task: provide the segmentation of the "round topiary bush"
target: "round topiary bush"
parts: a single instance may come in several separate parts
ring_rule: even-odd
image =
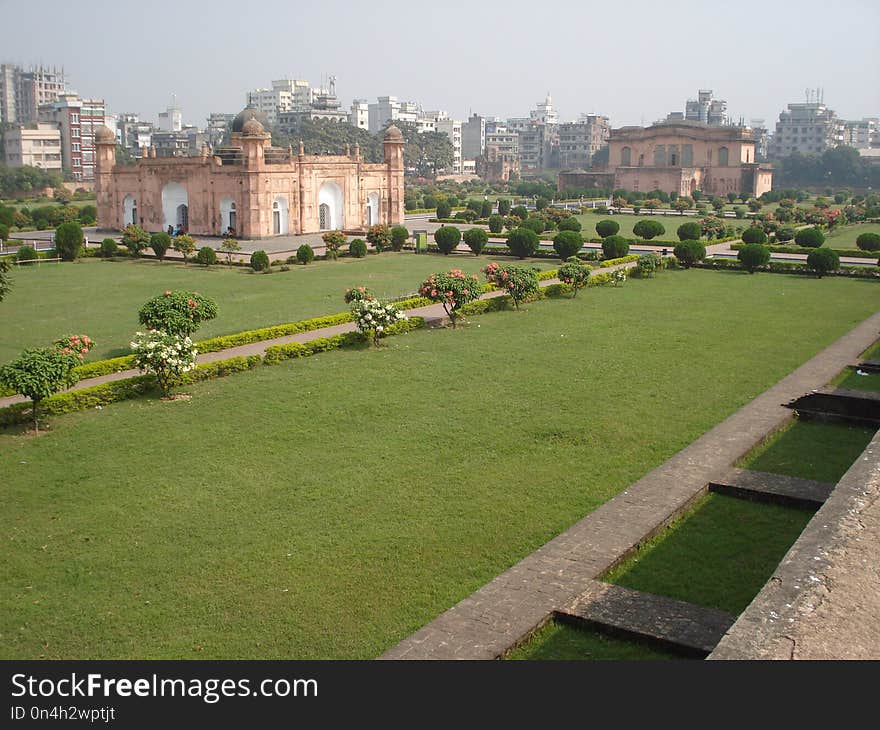
[[[698,241],[702,234],[702,227],[698,222],[690,221],[679,226],[677,230],[677,235],[680,241]]]
[[[783,243],[793,240],[796,234],[796,229],[790,226],[780,226],[776,231],[776,240]]]
[[[608,260],[615,259],[623,257],[627,255],[629,251],[629,241],[622,236],[612,235],[603,239],[602,243],[603,259]]]
[[[620,229],[620,225],[615,221],[606,219],[597,222],[595,226],[598,236],[603,239],[617,234]]]
[[[296,256],[296,260],[303,265],[307,265],[313,261],[315,255],[311,246],[307,244],[303,244],[297,249]]]
[[[582,226],[579,220],[573,216],[569,216],[569,217],[562,219],[557,225],[558,230],[563,231],[572,231],[580,233],[582,229]]]
[[[685,239],[674,247],[674,254],[679,264],[684,268],[688,268],[704,259],[706,254],[706,250],[705,246],[701,241],[690,239]]]
[[[61,223],[56,229],[54,240],[56,249],[61,259],[65,261],[74,261],[79,255],[83,241],[83,235],[81,226],[77,223],[71,222]]]
[[[456,226],[443,226],[434,233],[435,242],[442,254],[447,255],[456,249],[461,240],[461,232]]]
[[[106,238],[101,241],[100,255],[101,257],[108,258],[114,256],[118,250],[118,246],[115,240],[111,238]]]
[[[262,250],[257,250],[251,256],[250,261],[250,265],[253,270],[257,272],[265,271],[269,269],[269,258],[266,252]]]
[[[487,220],[489,231],[496,234],[502,232],[504,223],[504,218],[500,215],[495,214],[490,216],[489,216]]]
[[[465,243],[475,255],[479,255],[487,244],[488,240],[488,235],[485,230],[478,228],[473,228],[466,231],[463,235],[463,239]]]
[[[354,238],[349,245],[349,254],[355,258],[364,258],[367,254],[367,246],[365,240],[358,238]]]
[[[446,219],[450,217],[452,210],[452,206],[446,201],[441,201],[437,206],[437,219]]]
[[[644,240],[650,240],[665,233],[665,227],[659,221],[653,220],[639,220],[633,227],[633,231],[635,235]]]
[[[216,265],[218,261],[216,253],[212,247],[206,246],[199,249],[196,258],[196,262],[204,266]]]
[[[857,238],[856,243],[859,249],[866,251],[876,251],[880,250],[880,234],[872,232],[861,233]]]
[[[764,244],[767,240],[767,236],[765,232],[761,227],[753,226],[744,231],[741,237],[743,242],[746,244]]]
[[[409,232],[407,228],[403,226],[397,225],[390,228],[391,244],[392,251],[401,251],[409,238]]]
[[[840,259],[838,254],[834,249],[817,247],[807,255],[807,266],[816,273],[817,277],[821,278],[824,274],[832,272],[838,269],[840,265]]]
[[[766,246],[760,243],[747,243],[738,252],[737,257],[743,268],[751,274],[755,273],[757,269],[768,264],[770,260],[770,249]]]
[[[580,250],[583,244],[583,238],[579,232],[572,230],[562,230],[553,238],[553,247],[557,254],[563,261],[577,254]]]
[[[38,255],[35,249],[27,244],[19,247],[18,251],[16,255],[16,260],[21,263],[34,261],[38,259]]]
[[[539,239],[534,230],[526,227],[519,227],[510,232],[507,243],[509,249],[512,254],[522,259],[532,256],[537,251],[539,244]]]
[[[171,237],[165,232],[160,232],[154,233],[150,236],[150,247],[158,260],[162,261],[166,254],[167,250],[171,247],[172,243]]]
[[[523,222],[522,226],[531,230],[538,234],[542,233],[543,231],[547,229],[547,223],[545,219],[541,217],[533,216]]]
[[[795,242],[800,246],[804,247],[817,248],[821,247],[825,240],[823,232],[818,227],[812,227],[803,229],[798,231],[795,237]]]

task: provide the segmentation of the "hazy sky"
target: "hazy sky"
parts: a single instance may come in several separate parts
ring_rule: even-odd
[[[585,111],[609,115],[613,126],[649,123],[683,107],[699,88],[712,88],[734,117],[764,117],[771,127],[786,103],[803,101],[806,87],[823,87],[825,103],[845,119],[880,115],[880,4],[877,0],[708,2],[671,0],[601,2],[582,0],[419,3],[394,1],[280,0],[191,2],[79,0],[73,3],[0,0],[0,61],[64,65],[73,87],[84,95],[105,98],[111,112],[133,111],[153,121],[175,92],[186,122],[202,125],[209,111],[238,112],[244,105],[246,91],[285,77],[306,78],[315,86],[330,73],[337,77],[337,92],[346,109],[352,99],[391,95],[464,118],[472,111],[501,117],[524,116],[549,90],[563,121]]]

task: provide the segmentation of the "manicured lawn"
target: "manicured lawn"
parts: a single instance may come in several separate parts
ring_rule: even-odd
[[[677,659],[681,657],[672,653],[661,650],[640,642],[607,635],[600,632],[573,626],[559,622],[552,622],[535,633],[529,642],[513,651],[506,658],[512,660],[651,660]]]
[[[218,319],[203,326],[198,333],[198,339],[345,311],[344,289],[365,284],[379,297],[394,297],[413,292],[430,272],[458,268],[473,274],[493,259],[488,257],[423,255],[388,252],[359,259],[342,258],[334,262],[319,261],[307,266],[291,266],[290,271],[261,275],[252,273],[249,268],[219,266],[207,268],[170,262],[84,259],[76,263],[20,267],[13,271],[14,287],[0,309],[0,363],[14,358],[24,347],[43,346],[70,332],[87,334],[98,342],[88,357],[90,361],[127,353],[131,337],[140,326],[136,315],[143,302],[167,289],[192,289],[215,298],[219,307]],[[542,269],[559,266],[555,260],[537,259],[530,264]]]
[[[857,249],[856,240],[860,234],[871,232],[880,234],[880,224],[876,223],[860,223],[858,224],[848,225],[842,226],[829,233],[826,233],[826,240],[824,245],[828,247],[843,249],[848,248]]]
[[[880,373],[868,373],[864,375],[860,375],[854,369],[848,369],[834,381],[834,385],[843,388],[855,390],[880,391]]]
[[[597,237],[595,226],[598,222],[606,219],[613,220],[621,226],[618,235],[630,238],[637,238],[633,232],[632,228],[639,220],[652,219],[658,221],[664,226],[666,232],[654,240],[661,241],[679,241],[676,232],[679,226],[686,222],[699,220],[698,216],[660,215],[649,215],[643,210],[639,216],[628,214],[598,215],[594,213],[576,215],[582,226],[582,233],[587,239]],[[734,226],[741,225],[747,225],[746,221],[730,219],[730,225]],[[644,243],[651,243],[649,240]]]
[[[782,474],[832,483],[836,483],[850,467],[874,436],[875,429],[809,420],[798,420],[790,427],[774,435],[742,460],[739,466],[757,471]]]
[[[633,589],[661,595],[738,614],[746,607],[769,578],[782,558],[812,517],[812,510],[758,503],[717,494],[709,494],[687,515],[643,547],[605,578],[609,582]]]
[[[880,306],[880,287],[843,279],[732,274],[695,270],[666,272],[654,279],[588,290],[577,298],[537,302],[520,311],[478,316],[459,330],[429,330],[389,339],[383,349],[337,351],[188,387],[189,401],[138,400],[53,419],[51,431],[37,437],[0,433],[0,489],[5,541],[0,558],[0,658],[370,658],[392,646],[632,483],[853,327]],[[238,279],[275,287],[286,274]],[[226,306],[217,329],[224,331],[235,308]],[[204,282],[237,272],[203,272]],[[422,259],[428,272],[439,260]]]

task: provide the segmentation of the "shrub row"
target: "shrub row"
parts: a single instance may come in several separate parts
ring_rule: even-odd
[[[876,252],[865,251],[860,249],[835,249],[834,250],[841,256],[857,257],[862,258],[876,259],[880,257],[880,253]],[[799,246],[777,245],[769,245],[768,247],[771,252],[780,253],[803,254],[808,254],[812,249]],[[731,244],[731,249],[738,250],[742,248],[745,244],[737,243]]]
[[[772,261],[766,266],[759,270],[772,273],[793,274],[815,276],[814,272],[805,263],[797,262],[782,262]],[[840,268],[824,275],[833,276],[844,276],[853,278],[880,279],[880,272],[872,268],[857,266],[841,266]],[[699,268],[721,270],[743,270],[741,262],[731,259],[716,259],[712,258],[693,264],[694,268]]]

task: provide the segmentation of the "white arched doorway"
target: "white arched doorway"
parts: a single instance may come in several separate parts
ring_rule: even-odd
[[[163,216],[163,228],[181,226],[188,229],[188,196],[186,188],[181,184],[176,182],[172,182],[165,185],[162,189],[161,195]]]
[[[272,206],[272,215],[273,235],[285,235],[288,233],[289,209],[287,197],[279,196],[274,199]]]
[[[367,225],[371,226],[379,224],[379,194],[374,192],[367,195]]]
[[[323,184],[319,191],[319,226],[321,230],[342,230],[344,227],[343,210],[343,201],[342,190],[336,183],[327,181]]]
[[[226,234],[230,229],[234,232],[237,231],[237,211],[235,201],[230,197],[225,197],[220,202],[221,234]]]
[[[126,195],[123,201],[123,226],[132,225],[137,225],[138,221],[137,216],[137,203],[135,198],[131,195]]]

